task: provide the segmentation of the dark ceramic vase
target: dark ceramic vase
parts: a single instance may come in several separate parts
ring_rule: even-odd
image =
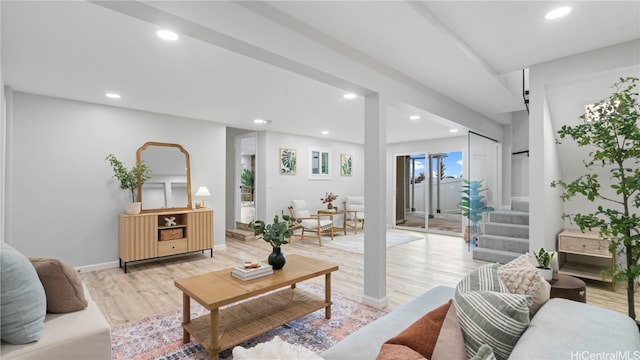
[[[286,262],[286,258],[280,247],[273,247],[273,252],[269,255],[268,260],[269,265],[272,265],[273,270],[278,270],[283,268]]]

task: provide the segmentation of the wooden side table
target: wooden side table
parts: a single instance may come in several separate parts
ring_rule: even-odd
[[[603,280],[601,272],[608,268],[612,270],[615,269],[616,259],[615,254],[609,253],[609,240],[600,239],[598,232],[590,231],[583,232],[579,230],[571,229],[562,231],[558,236],[558,259],[560,268],[559,272],[567,275],[600,281],[611,282],[612,289],[615,289],[615,282],[610,274]]]
[[[333,230],[343,231],[345,236],[346,234],[347,236],[346,228],[347,230],[346,223],[346,211],[344,210],[339,210],[335,207],[331,209],[322,209],[318,210],[318,214],[331,214],[335,216],[336,215],[342,215],[342,227],[336,226],[334,222],[334,224],[333,228],[335,229]]]
[[[584,281],[575,277],[563,274],[558,274],[558,279],[550,280],[551,290],[550,298],[561,298],[586,303],[586,285]]]

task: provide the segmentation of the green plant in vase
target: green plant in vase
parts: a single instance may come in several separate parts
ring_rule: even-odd
[[[471,180],[463,179],[461,201],[458,206],[462,213],[469,221],[469,250],[477,245],[477,239],[479,235],[478,222],[482,221],[482,213],[487,212],[494,211],[494,208],[486,205],[485,198],[481,193],[487,190],[482,187],[482,180]]]
[[[553,272],[551,266],[551,262],[553,258],[555,253],[547,251],[542,246],[534,255],[538,263],[537,267],[542,276],[548,281],[552,280],[553,276]]]
[[[115,155],[110,154],[104,159],[111,164],[114,172],[114,176],[120,183],[121,189],[129,191],[131,196],[131,203],[127,205],[127,214],[135,214],[140,213],[141,206],[140,202],[136,202],[136,190],[151,178],[151,169],[142,161],[138,164],[130,169],[127,169],[122,162],[117,159]]]
[[[597,201],[598,205],[595,211],[588,213],[562,214],[563,219],[568,219],[577,225],[582,231],[586,230],[598,229],[601,238],[609,241],[609,251],[624,261],[619,261],[615,268],[602,273],[603,279],[608,272],[612,274],[614,282],[627,282],[628,316],[635,320],[635,293],[640,275],[640,217],[637,212],[640,207],[640,132],[639,123],[640,106],[638,102],[637,77],[626,77],[614,84],[615,92],[607,98],[587,107],[586,113],[580,116],[582,123],[575,126],[562,126],[558,133],[561,138],[571,137],[579,147],[587,146],[593,149],[583,163],[589,172],[570,182],[558,180],[552,182],[551,187],[560,186],[564,191],[560,198],[565,202],[576,196],[583,196],[591,202]],[[601,180],[594,171],[599,168],[609,171],[609,179]],[[605,192],[602,185],[607,185],[611,190]]]
[[[249,229],[254,231],[254,235],[268,243],[272,246],[272,253],[269,255],[268,262],[275,270],[281,269],[285,265],[286,259],[285,255],[282,253],[281,248],[282,245],[288,244],[288,240],[293,234],[293,229],[301,220],[288,215],[282,214],[282,221],[278,215],[274,216],[273,224],[267,224],[261,220],[255,220],[249,224]]]

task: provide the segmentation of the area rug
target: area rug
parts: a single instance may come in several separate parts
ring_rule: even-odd
[[[331,247],[362,254],[364,253],[364,233],[359,233],[355,235],[334,235],[334,241],[323,237],[323,246]],[[418,240],[424,239],[424,235],[418,235],[409,232],[395,231],[386,231],[386,248],[391,247]]]
[[[154,316],[112,328],[112,360],[138,360],[157,359],[168,360],[191,359],[209,359],[208,352],[194,340],[187,344],[182,344],[182,310],[177,310]],[[333,293],[332,318],[327,321],[324,310],[319,310],[261,335],[240,345],[248,349],[260,343],[269,341],[276,336],[287,342],[300,345],[319,353],[327,349],[361,327],[386,314],[384,310],[374,308],[337,295]],[[297,286],[318,296],[324,296],[324,289],[302,283]],[[194,301],[191,301],[192,318],[206,314],[206,310]],[[220,360],[233,360],[231,348],[220,353]]]

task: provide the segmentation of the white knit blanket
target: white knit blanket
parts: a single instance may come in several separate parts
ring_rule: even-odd
[[[232,352],[234,360],[253,360],[257,359],[272,360],[322,360],[322,358],[310,350],[299,345],[296,345],[285,342],[277,336],[270,341],[265,343],[261,343],[252,348],[246,349],[239,346],[234,347]]]

